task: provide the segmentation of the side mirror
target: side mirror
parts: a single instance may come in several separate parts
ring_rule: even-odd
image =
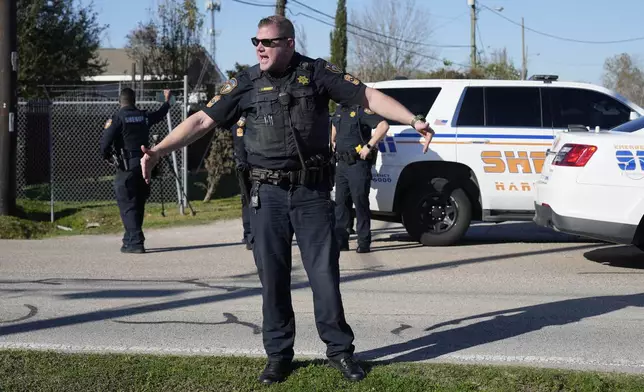
[[[165,101],[165,98],[163,92],[161,91],[156,93],[156,101],[162,103],[166,102]],[[170,105],[174,105],[176,102],[176,98],[174,94],[173,93],[170,97]]]
[[[634,120],[640,117],[640,114],[634,111],[631,111],[630,113],[629,120]]]

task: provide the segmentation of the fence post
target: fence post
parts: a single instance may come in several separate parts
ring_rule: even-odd
[[[184,192],[183,199],[183,207],[186,208],[188,201],[188,148],[186,145],[183,149],[183,168],[182,166],[183,186]],[[183,89],[184,93],[183,95],[184,99],[183,106],[183,120],[185,121],[187,117],[188,107],[188,76],[184,74],[183,83]]]
[[[48,125],[49,137],[49,146],[50,168],[50,220],[52,224],[55,220],[54,205],[54,167],[53,128],[52,124],[53,110],[53,104],[47,100]]]

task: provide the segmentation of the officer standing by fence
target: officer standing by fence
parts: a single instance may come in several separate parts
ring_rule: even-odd
[[[145,204],[150,194],[150,187],[143,177],[140,165],[140,160],[143,155],[140,145],[147,146],[149,141],[149,128],[161,121],[169,110],[170,90],[164,90],[165,103],[156,111],[150,112],[138,109],[135,105],[135,92],[130,88],[124,88],[120,94],[120,110],[107,121],[100,145],[101,152],[104,159],[110,161],[118,168],[114,182],[115,194],[122,222],[125,230],[122,242],[121,253],[145,253],[144,243],[145,239],[142,229],[144,214]]]
[[[335,201],[336,233],[339,246],[341,250],[349,250],[349,232],[347,228],[351,218],[351,210],[346,207],[352,200],[355,205],[357,224],[358,247],[356,253],[370,253],[371,236],[370,223],[371,218],[370,213],[369,193],[371,188],[372,168],[375,163],[377,155],[377,144],[387,133],[389,125],[383,117],[366,108],[359,105],[346,106],[342,105],[336,112],[332,126],[332,140],[335,145],[337,159]],[[372,136],[373,128],[377,129]]]
[[[247,161],[247,155],[244,142],[245,122],[245,116],[242,116],[232,128],[234,147],[234,157],[236,169],[236,173],[241,193],[242,210],[243,232],[243,243],[245,243],[247,250],[252,250],[253,242],[250,220],[249,194],[251,186],[250,181],[250,168]]]
[[[353,331],[346,322],[339,287],[339,252],[335,236],[335,223],[333,202],[330,197],[334,167],[331,163],[328,104],[330,99],[343,104],[361,104],[388,118],[410,125],[427,137],[424,152],[428,149],[432,130],[421,116],[415,116],[398,102],[376,90],[368,88],[356,78],[323,60],[305,57],[295,51],[294,27],[288,19],[276,15],[260,20],[256,37],[251,38],[260,64],[242,71],[224,85],[210,107],[186,119],[160,143],[151,149],[141,148],[146,153],[141,161],[146,180],[161,157],[196,140],[217,125],[226,129],[247,112],[244,140],[251,168],[251,223],[254,239],[253,254],[262,286],[263,310],[263,340],[268,360],[259,380],[266,384],[283,381],[288,374],[294,354],[295,320],[291,299],[292,237],[296,235],[304,266],[313,292],[315,317],[318,333],[326,344],[328,361],[349,380],[360,380],[366,375],[354,359]]]

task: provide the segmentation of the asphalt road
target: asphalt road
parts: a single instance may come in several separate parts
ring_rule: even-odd
[[[400,226],[375,222],[372,254],[343,253],[341,258],[342,290],[347,318],[356,335],[355,344],[359,359],[513,364],[644,373],[644,254],[635,249],[562,235],[523,222],[472,226],[463,245],[432,249],[409,241]],[[148,255],[124,255],[119,252],[120,235],[84,236],[32,241],[0,241],[0,348],[24,348],[74,351],[264,355],[261,337],[261,296],[252,256],[240,243],[241,221],[235,220],[204,226],[147,231]],[[297,324],[296,351],[298,357],[324,357],[325,347],[318,337],[314,323],[311,291],[294,241],[293,298]]]

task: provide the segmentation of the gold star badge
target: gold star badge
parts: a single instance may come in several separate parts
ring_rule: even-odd
[[[356,113],[355,111],[352,111],[350,114],[351,117],[355,117]]]
[[[308,85],[309,83],[309,79],[305,76],[299,76],[298,78],[298,82],[303,85]]]

